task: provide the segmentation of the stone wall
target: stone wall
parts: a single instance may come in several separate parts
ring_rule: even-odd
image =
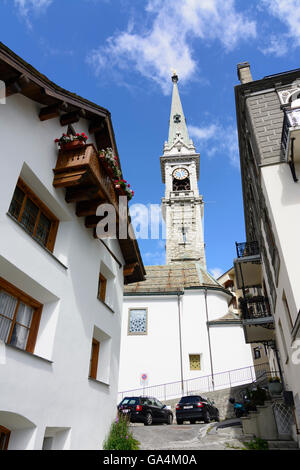
[[[215,406],[218,408],[220,415],[220,420],[230,419],[235,417],[233,406],[229,401],[229,398],[232,397],[236,399],[236,401],[240,401],[241,399],[242,392],[246,390],[246,387],[251,384],[247,384],[239,386],[216,391],[208,392],[200,396],[206,397],[215,402]],[[164,403],[171,406],[175,418],[176,409],[176,405],[180,399],[174,400],[168,400]]]

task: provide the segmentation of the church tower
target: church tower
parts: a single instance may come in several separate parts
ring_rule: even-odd
[[[198,184],[200,156],[196,151],[195,147],[189,136],[177,85],[178,77],[175,72],[172,77],[173,89],[168,140],[164,145],[164,152],[160,159],[162,179],[165,184],[165,196],[162,200],[162,211],[166,226],[166,264],[197,261],[205,271],[206,264],[203,228],[203,219],[204,209],[203,198],[199,194]]]

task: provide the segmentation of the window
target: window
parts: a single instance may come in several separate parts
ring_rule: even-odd
[[[254,359],[259,359],[261,358],[261,354],[260,349],[259,347],[255,347],[253,350],[254,355]]]
[[[103,302],[105,302],[106,298],[106,297],[107,279],[105,278],[103,274],[100,273],[99,277],[98,292],[98,298]]]
[[[13,196],[8,212],[34,239],[44,246],[50,251],[53,251],[58,227],[59,221],[21,179],[19,179],[16,187]]]
[[[128,334],[133,335],[146,335],[147,333],[147,310],[146,308],[142,308],[140,309],[129,309],[129,319]]]
[[[93,338],[92,342],[91,357],[90,362],[90,366],[89,377],[96,379],[97,377],[98,362],[99,356],[100,342]]]
[[[37,302],[33,299],[1,278],[0,279],[0,340],[6,343],[27,351],[33,353],[34,349],[39,325],[42,308],[42,305]]]
[[[11,431],[6,428],[2,426],[0,426],[0,451],[2,450],[6,450],[8,449],[8,445]]]
[[[178,180],[174,178],[173,181],[173,191],[185,191],[190,190],[190,179],[188,178],[186,178],[182,180]]]
[[[198,354],[190,354],[189,357],[190,366],[190,370],[201,370],[200,357],[200,355]]]

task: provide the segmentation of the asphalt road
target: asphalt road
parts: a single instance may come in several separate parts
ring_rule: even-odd
[[[205,430],[209,425],[205,424],[188,424],[180,425],[174,424],[170,425],[162,424],[155,424],[151,426],[140,425],[135,425],[130,427],[134,437],[140,442],[140,450],[176,450],[197,448],[199,441],[199,433],[201,436],[201,430]]]
[[[207,424],[186,424],[182,425],[172,424],[173,425],[158,424],[150,426],[145,426],[141,424],[130,425],[130,429],[133,435],[140,443],[140,450],[233,450],[239,448],[243,448],[243,438],[241,438],[241,431],[240,420],[232,419],[219,424],[214,422]]]

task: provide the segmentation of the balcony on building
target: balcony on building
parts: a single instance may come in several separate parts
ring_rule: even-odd
[[[300,107],[292,107],[289,109],[284,109],[284,119],[283,124],[281,144],[282,154],[282,158],[285,162],[289,163],[294,181],[298,181],[299,174],[297,173],[295,165],[300,163]]]
[[[274,321],[267,298],[263,296],[246,296],[239,300],[242,322],[243,325],[246,343],[267,342],[274,340]]]
[[[261,258],[260,253],[259,245],[257,241],[253,241],[249,242],[241,243],[236,243],[237,257],[234,261],[234,265],[236,276],[237,289],[242,289],[252,287],[257,287],[261,286],[262,278]]]

